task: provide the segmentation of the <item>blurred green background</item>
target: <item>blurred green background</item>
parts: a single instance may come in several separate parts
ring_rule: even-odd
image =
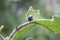
[[[53,16],[51,15],[55,15],[59,16],[60,14],[60,1],[58,0],[0,0],[0,26],[3,25],[4,25],[4,28],[3,29],[0,33],[1,34],[5,37],[9,35],[15,27],[25,22],[26,22],[26,17],[25,17],[28,10],[31,5],[34,9],[39,9],[40,11],[41,16],[44,18],[49,18],[49,19]],[[42,26],[38,25],[37,25],[32,28],[26,33],[25,32],[25,36],[24,34],[22,38],[19,39],[22,40],[27,40],[27,38],[31,37],[36,40],[60,40],[60,34],[56,34],[50,31]],[[30,24],[29,26],[31,26]],[[25,28],[25,30],[26,30],[26,29]],[[22,33],[23,33],[23,32],[22,31]]]

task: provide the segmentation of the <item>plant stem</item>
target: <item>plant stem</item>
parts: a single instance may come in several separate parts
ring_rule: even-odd
[[[5,40],[11,40],[15,33],[22,28],[27,25],[34,22],[30,21],[27,21],[29,22],[26,22],[16,27],[15,28],[9,36],[4,39]]]

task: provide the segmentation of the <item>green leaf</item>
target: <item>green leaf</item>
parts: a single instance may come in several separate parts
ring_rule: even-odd
[[[25,40],[36,40],[34,38],[30,37]]]
[[[28,11],[26,15],[27,18],[30,14],[31,15],[33,16],[33,20],[36,19],[42,18],[41,14],[40,16],[40,11],[39,10],[35,10],[30,6]]]
[[[23,38],[26,33],[33,28],[35,28],[32,26],[36,26],[34,24],[30,24],[30,25],[25,26],[25,28],[20,30],[17,32],[16,33],[13,37],[12,39],[15,40],[21,40],[21,38]]]
[[[60,35],[60,17],[54,16],[54,18],[52,19],[45,19],[35,20],[34,22],[45,27],[50,30],[56,33],[59,33]]]

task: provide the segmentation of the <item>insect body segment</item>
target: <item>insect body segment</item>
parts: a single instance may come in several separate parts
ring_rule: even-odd
[[[28,21],[32,21],[34,19],[32,17],[34,16],[30,15],[28,17]]]

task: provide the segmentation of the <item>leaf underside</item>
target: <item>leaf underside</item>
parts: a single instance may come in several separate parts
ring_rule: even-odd
[[[35,19],[35,23],[36,23],[43,26],[52,31],[56,33],[59,33],[60,35],[60,17],[54,17],[54,21],[46,20],[38,20],[40,21],[36,20]]]

